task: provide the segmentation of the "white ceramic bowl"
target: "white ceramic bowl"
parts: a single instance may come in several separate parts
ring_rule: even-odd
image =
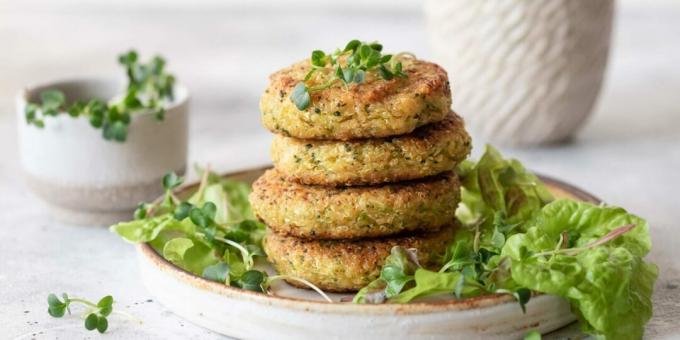
[[[109,224],[128,218],[138,202],[152,200],[161,193],[160,179],[167,171],[185,172],[188,144],[188,91],[182,86],[175,86],[175,100],[166,110],[164,121],[156,121],[150,111],[132,115],[126,142],[107,141],[102,136],[102,130],[93,128],[86,118],[72,118],[67,113],[44,119],[44,129],[26,123],[24,111],[27,102],[39,102],[39,94],[46,89],[57,89],[64,92],[68,102],[93,98],[108,100],[124,92],[126,84],[122,81],[103,79],[78,79],[53,82],[27,88],[19,93],[16,100],[20,158],[27,182],[32,191],[46,202],[58,220],[80,224]]]
[[[349,294],[328,294],[336,303],[324,303],[316,293],[278,282],[272,287],[277,296],[272,296],[243,290],[201,278],[179,268],[166,260],[147,244],[140,244],[138,248],[138,260],[143,281],[149,292],[161,303],[173,312],[199,325],[222,334],[243,339],[486,339],[520,339],[531,329],[547,334],[576,320],[567,301],[556,296],[540,295],[533,297],[527,305],[527,311],[525,315],[512,297],[505,295],[490,295],[458,301],[450,296],[407,304],[360,305],[338,301]],[[554,195],[598,203],[597,198],[563,182],[542,177]],[[265,169],[254,169],[246,171],[224,175],[229,178],[251,182],[262,174]],[[176,193],[184,198],[196,189],[197,183],[183,187]],[[273,273],[273,269],[265,263],[260,268]]]

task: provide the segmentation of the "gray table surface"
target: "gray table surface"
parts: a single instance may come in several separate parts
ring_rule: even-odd
[[[122,308],[144,320],[143,327],[113,317],[107,339],[154,338],[208,339],[221,337],[182,320],[156,302],[141,284],[133,248],[103,228],[75,226],[55,222],[23,183],[17,154],[13,96],[21,86],[43,80],[81,75],[114,74],[118,71],[112,58],[120,51],[134,45],[144,52],[159,51],[169,59],[171,69],[190,87],[193,96],[190,155],[191,163],[209,164],[224,172],[268,163],[269,135],[259,126],[257,101],[269,73],[317,48],[330,49],[353,37],[381,40],[385,45],[415,52],[426,59],[430,54],[417,1],[401,1],[393,7],[387,2],[360,7],[360,0],[349,6],[319,4],[309,1],[297,1],[295,7],[261,0],[243,7],[237,1],[207,2],[207,6],[191,6],[174,1],[169,5],[136,5],[130,0],[117,7],[113,1],[92,2],[74,1],[60,4],[44,1],[0,2],[0,220],[0,338],[74,339],[99,337],[83,330],[79,320],[58,320],[47,316],[45,298],[49,292],[66,292],[92,298],[112,293]],[[680,7],[668,1],[656,6],[637,1],[624,1],[619,5],[613,49],[605,87],[591,121],[569,144],[523,149],[500,148],[508,155],[518,158],[531,168],[585,188],[611,204],[623,206],[649,220],[654,246],[649,258],[661,268],[654,296],[654,317],[647,327],[648,338],[680,337],[680,273],[677,224],[680,219],[680,91]],[[476,156],[485,142],[475,137]]]

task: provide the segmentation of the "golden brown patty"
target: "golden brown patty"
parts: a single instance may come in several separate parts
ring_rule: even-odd
[[[275,165],[289,180],[309,184],[332,185],[354,185],[386,183],[421,178],[453,170],[457,164],[469,155],[471,148],[471,140],[464,128],[463,120],[452,112],[446,120],[419,128],[410,134],[389,138],[348,141],[324,141],[302,140],[280,136],[275,137],[272,146],[272,157]]]
[[[385,259],[390,253],[391,248],[398,245],[404,247],[417,249],[419,261],[424,267],[432,269],[438,267],[447,245],[453,240],[453,227],[447,226],[436,232],[430,233],[424,233],[417,236],[405,236],[389,238],[350,241],[346,240],[308,240],[281,235],[268,231],[263,242],[269,260],[280,274],[289,275],[308,280],[323,290],[331,292],[349,292],[358,290],[378,277]],[[300,285],[294,281],[289,281],[290,285]]]
[[[387,81],[370,71],[363,84],[350,84],[348,90],[340,84],[312,94],[312,104],[303,111],[299,110],[289,97],[296,84],[302,80],[311,68],[308,59],[270,75],[270,83],[260,101],[263,124],[272,132],[298,138],[343,140],[392,136],[409,133],[420,126],[443,120],[448,115],[451,104],[451,93],[446,72],[438,65],[428,62],[409,58],[404,61],[404,71],[408,78],[397,78]],[[326,82],[328,77],[319,72],[307,82],[308,86]]]
[[[347,187],[329,187],[305,185],[289,182],[276,170],[269,170],[253,184],[253,191],[250,196],[250,203],[256,215],[272,229],[279,233],[303,238],[326,239],[351,239],[392,235],[405,231],[422,230],[437,230],[454,220],[456,208],[460,198],[459,182],[456,175],[451,172],[441,175],[420,180],[377,186]]]

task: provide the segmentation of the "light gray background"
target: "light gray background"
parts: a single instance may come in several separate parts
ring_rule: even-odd
[[[366,40],[378,39],[391,49],[412,51],[424,59],[430,57],[419,0],[344,1],[340,2],[303,0],[293,1],[134,1],[36,0],[11,2],[0,0],[0,241],[0,338],[76,339],[99,336],[83,330],[79,319],[59,320],[47,316],[45,297],[50,292],[67,292],[92,298],[113,294],[121,307],[146,321],[141,327],[114,317],[105,338],[218,338],[219,336],[187,323],[152,301],[148,292],[142,287],[136,267],[133,248],[103,228],[79,227],[54,222],[23,184],[17,157],[13,97],[21,86],[57,78],[87,75],[117,75],[116,54],[134,46],[145,56],[158,51],[170,60],[170,69],[192,90],[190,163],[211,164],[214,169],[228,171],[267,163],[270,137],[259,124],[258,98],[266,83],[266,75],[318,48],[329,50],[355,37]],[[500,149],[538,171],[563,179],[588,190],[612,204],[621,205],[649,220],[654,246],[650,259],[662,268],[654,297],[655,315],[647,330],[648,337],[680,337],[680,269],[677,246],[680,215],[680,3],[678,1],[620,1],[607,80],[594,116],[570,144],[528,149]],[[474,144],[478,154],[485,142],[477,137]],[[455,73],[452,77],[455,94]]]

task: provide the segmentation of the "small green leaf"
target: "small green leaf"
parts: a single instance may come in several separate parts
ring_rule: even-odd
[[[128,66],[131,65],[137,61],[138,57],[137,51],[131,50],[129,52],[119,55],[118,59],[120,64]]]
[[[194,207],[190,210],[189,215],[190,220],[197,226],[204,228],[207,228],[209,223],[208,219],[204,214],[202,210]]]
[[[343,51],[346,52],[351,51],[355,51],[361,44],[361,42],[360,41],[355,39],[356,40],[351,40],[346,46]]]
[[[394,74],[388,69],[384,65],[380,65],[378,69],[381,77],[386,80],[390,80],[394,78]]]
[[[211,220],[215,220],[214,219],[216,215],[217,209],[216,205],[212,202],[205,202],[204,205],[201,210],[206,217]]]
[[[326,56],[324,52],[319,50],[315,50],[312,52],[311,59],[311,64],[318,67],[324,67],[326,63]]]
[[[138,206],[134,212],[134,216],[133,214],[135,220],[141,220],[146,218],[147,216],[148,204],[144,202],[140,202]]]
[[[175,209],[173,213],[175,219],[179,221],[181,221],[188,217],[191,210],[194,206],[191,203],[187,202],[181,202]]]
[[[219,263],[206,267],[203,272],[202,276],[207,279],[213,281],[224,283],[228,283],[230,269],[229,265],[223,262],[219,262]]]
[[[531,297],[531,290],[530,290],[526,288],[520,288],[515,291],[515,296],[521,307],[524,314],[525,313],[526,315],[526,305],[529,301]]]
[[[61,301],[59,299],[55,294],[49,294],[48,297],[48,305],[51,306],[62,306],[64,303]]]
[[[407,78],[407,76],[406,74],[402,72],[402,64],[401,62],[397,62],[395,66],[394,73],[395,76],[402,78]]]
[[[99,333],[103,333],[107,330],[108,326],[108,321],[106,317],[104,316],[99,316],[98,319],[97,323],[96,328]]]
[[[128,90],[128,92],[123,101],[123,103],[127,109],[134,110],[144,107],[141,101],[137,98],[137,92],[134,90]]]
[[[103,137],[107,140],[114,140],[120,142],[124,142],[127,137],[127,125],[121,121],[117,120],[112,123],[105,123],[103,126]]]
[[[259,292],[264,292],[262,285],[265,281],[266,277],[264,273],[260,271],[256,270],[248,270],[238,279],[236,283],[238,287],[243,289],[248,290]]]
[[[361,46],[359,49],[359,54],[362,59],[366,59],[370,56],[372,49],[370,46],[366,45],[361,45]]]
[[[98,324],[99,320],[98,316],[94,313],[90,313],[86,318],[84,322],[85,328],[90,331],[96,329]]]
[[[48,314],[52,316],[53,317],[58,318],[62,317],[65,313],[66,309],[65,307],[55,307],[51,306],[49,307],[48,308]]]
[[[89,119],[90,124],[95,128],[101,128],[103,125],[104,120],[103,115],[97,114],[92,114]]]
[[[377,42],[374,42],[369,44],[370,48],[374,50],[374,51],[381,52],[383,48],[382,44],[381,44]]]
[[[308,108],[311,102],[311,97],[308,91],[308,89],[304,83],[300,82],[294,88],[290,96],[290,98],[299,110],[304,110]]]
[[[151,73],[154,75],[160,75],[163,73],[164,67],[166,63],[165,59],[160,56],[156,55],[152,59],[150,63],[151,65]]]
[[[342,79],[345,83],[349,84],[350,83],[354,80],[355,70],[349,67],[342,70]]]
[[[112,306],[113,302],[114,301],[112,296],[111,295],[107,295],[99,300],[97,304],[97,306],[101,308],[101,307]]]
[[[357,83],[363,83],[365,79],[365,71],[361,70],[360,70],[358,71],[357,71],[354,77],[354,82]]]
[[[99,300],[100,301],[96,304],[100,309],[99,313],[104,316],[108,316],[112,311],[113,300],[112,296],[108,295]]]
[[[163,188],[167,191],[170,191],[174,189],[183,183],[184,179],[183,177],[179,176],[174,172],[168,172],[162,179],[162,184]]]
[[[43,110],[46,110],[55,112],[61,107],[65,104],[65,97],[62,91],[56,90],[49,90],[43,91],[40,95],[43,107]]]
[[[25,108],[24,111],[26,122],[30,124],[35,118],[38,107],[37,105],[32,103],[28,103]]]
[[[65,313],[68,307],[69,301],[66,295],[63,302],[54,294],[49,294],[47,299],[48,303],[48,313],[53,317],[58,318],[62,317]]]

